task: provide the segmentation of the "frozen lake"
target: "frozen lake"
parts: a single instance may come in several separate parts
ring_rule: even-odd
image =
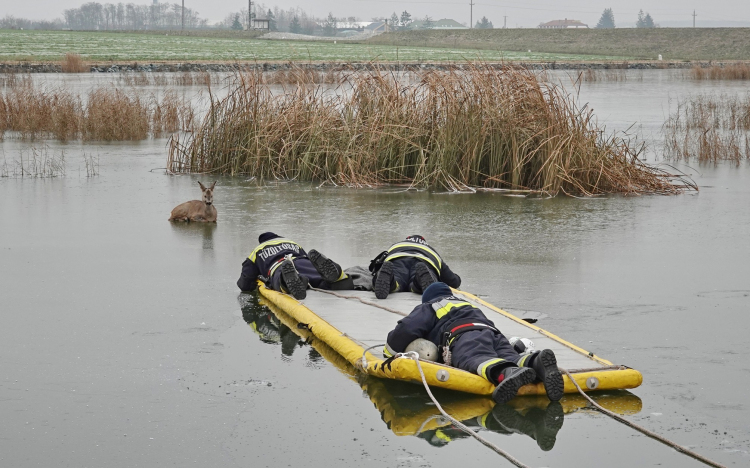
[[[750,382],[750,354],[746,330],[750,327],[750,164],[681,167],[698,183],[701,192],[675,196],[527,199],[490,194],[462,195],[389,190],[358,190],[292,183],[262,185],[242,177],[165,176],[166,138],[133,143],[26,142],[10,138],[0,142],[0,164],[45,143],[51,153],[65,150],[67,175],[50,179],[0,178],[0,315],[5,326],[0,327],[0,463],[4,466],[298,466],[313,467],[454,466],[467,463],[506,463],[474,440],[426,431],[419,437],[398,435],[388,420],[431,409],[421,388],[374,381],[357,381],[295,335],[252,296],[240,296],[235,285],[242,261],[256,245],[258,233],[271,230],[325,253],[346,266],[367,264],[377,253],[409,234],[423,234],[463,279],[462,288],[511,311],[539,318],[538,325],[613,362],[630,366],[644,373],[644,385],[620,397],[640,410],[630,419],[730,467],[750,464],[750,409],[745,394]],[[549,450],[527,435],[491,428],[482,434],[530,466],[704,466],[593,411],[570,411]],[[658,160],[659,131],[675,98],[698,92],[747,93],[747,83],[696,82],[674,78],[670,71],[642,71],[625,81],[582,83],[579,100],[589,103],[609,131],[636,131],[655,148],[648,159]],[[201,195],[196,182],[218,181],[214,199],[220,217],[217,226],[173,225],[166,221],[173,206]],[[112,76],[34,76],[84,89]],[[99,157],[99,176],[85,177],[83,153]],[[540,419],[529,411],[523,415],[533,426]],[[464,397],[441,395],[452,402]]]

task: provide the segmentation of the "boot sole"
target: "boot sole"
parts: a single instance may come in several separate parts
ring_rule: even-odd
[[[544,418],[543,422],[545,427],[550,431],[558,432],[562,428],[564,421],[564,410],[559,402],[551,402],[546,409]]]
[[[341,275],[341,271],[336,263],[315,250],[310,250],[308,253],[308,257],[315,268],[320,274],[324,281],[331,283],[336,282]]]
[[[419,262],[415,266],[415,278],[421,289],[423,291],[437,280],[431,271],[430,271],[428,266],[423,263]]]
[[[562,407],[559,402],[552,401],[546,409],[541,427],[537,428],[537,434],[535,438],[540,449],[544,451],[548,451],[552,449],[556,441],[556,437],[563,424],[564,418],[564,412]]]
[[[533,434],[534,428],[533,424],[525,419],[525,418],[514,409],[504,404],[497,404],[492,411],[492,415],[496,422],[501,425],[504,429],[510,433],[522,433],[528,435]]]
[[[497,386],[492,395],[493,400],[498,404],[502,404],[506,403],[514,398],[521,387],[532,382],[536,379],[536,374],[532,368],[522,368],[522,371],[510,378],[506,379]]]
[[[293,264],[292,261],[284,261],[280,267],[281,269],[281,274],[288,292],[297,300],[301,300],[306,298],[307,283],[300,277]]]
[[[564,393],[564,383],[562,375],[558,368],[556,359],[553,352],[547,349],[541,352],[539,356],[544,370],[544,377],[543,381],[546,393],[548,397],[551,401],[559,401],[562,397]]]
[[[375,294],[378,299],[386,299],[390,292],[393,275],[393,263],[385,262],[381,267],[375,279],[373,287]]]

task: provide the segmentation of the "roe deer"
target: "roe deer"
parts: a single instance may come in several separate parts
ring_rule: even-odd
[[[196,200],[189,201],[181,204],[176,207],[171,211],[171,215],[168,221],[183,221],[206,222],[217,222],[217,211],[213,204],[213,192],[216,181],[207,189],[199,180],[198,182],[203,193],[202,201]]]

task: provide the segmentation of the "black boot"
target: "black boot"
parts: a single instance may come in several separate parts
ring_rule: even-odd
[[[419,293],[423,292],[424,290],[432,284],[438,281],[434,274],[431,270],[426,264],[421,261],[417,261],[416,265],[414,266],[415,278],[416,283],[419,285],[420,289]]]
[[[528,358],[530,362],[527,366],[534,369],[539,380],[543,382],[547,396],[552,401],[559,401],[562,397],[564,393],[564,383],[562,375],[557,366],[556,358],[553,351],[549,349],[545,349],[540,352],[534,353]]]
[[[382,265],[374,281],[373,288],[375,294],[378,299],[386,299],[391,291],[392,286],[394,265],[389,261],[385,261]]]
[[[493,400],[498,404],[503,404],[513,399],[516,395],[518,391],[522,386],[533,382],[537,378],[534,369],[525,367],[507,367],[500,372],[500,380],[492,395]]]
[[[341,267],[335,262],[331,260],[316,250],[313,249],[308,252],[308,256],[311,262],[323,279],[325,281],[329,283],[333,283],[341,279],[342,273]]]
[[[285,259],[280,266],[282,283],[287,292],[293,296],[296,300],[302,300],[306,298],[306,291],[308,284],[307,278],[299,276],[299,275],[291,259]]]

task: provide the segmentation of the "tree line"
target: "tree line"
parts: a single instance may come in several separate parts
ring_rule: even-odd
[[[606,8],[603,12],[595,28],[606,29],[615,28],[615,20],[613,10],[610,8]],[[641,9],[638,14],[636,23],[635,24],[636,28],[654,28],[658,26],[654,22],[650,14],[646,12],[646,13]]]
[[[228,14],[223,21],[216,24],[209,24],[207,19],[201,18],[198,12],[189,8],[184,8],[178,3],[162,3],[139,5],[132,3],[108,3],[88,2],[77,8],[63,10],[63,18],[50,21],[36,21],[10,16],[0,19],[0,29],[55,29],[94,30],[140,30],[179,29],[183,27],[191,29],[208,28],[247,29],[249,16],[246,8]],[[298,7],[285,9],[277,7],[271,8],[261,2],[254,2],[251,17],[268,19],[271,30],[311,35],[318,34],[333,36],[339,29],[348,28],[358,20],[354,17],[338,18],[331,13],[325,18],[316,18]],[[405,9],[400,15],[395,12],[389,17],[376,17],[371,20],[387,22],[389,30],[407,30],[415,27],[428,29],[434,26],[434,20],[427,14],[424,18],[416,19]],[[615,20],[612,8],[606,8],[595,28],[615,28]],[[649,13],[640,10],[635,24],[636,28],[651,28],[658,27]],[[494,29],[493,23],[483,16],[473,27],[480,29]]]

